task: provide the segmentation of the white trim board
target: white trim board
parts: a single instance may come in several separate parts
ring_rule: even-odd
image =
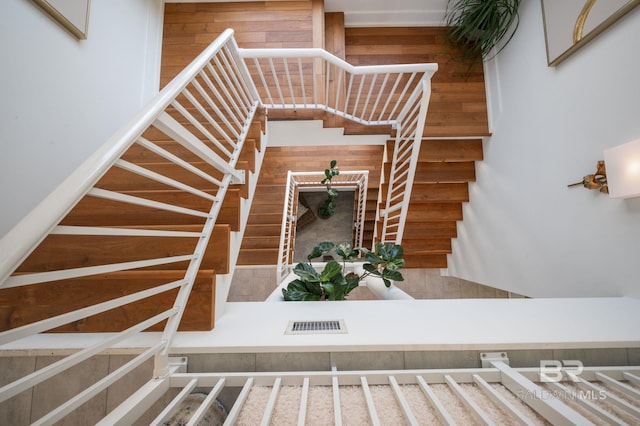
[[[616,298],[514,299],[402,300],[384,301],[320,302],[252,302],[228,303],[224,314],[211,332],[179,332],[174,341],[173,353],[321,352],[332,351],[484,350],[535,349],[640,347],[640,298]],[[56,354],[69,353],[105,338],[105,334],[47,334],[0,346],[0,356],[41,353]],[[329,335],[284,335],[289,320],[321,320],[344,319],[349,333]],[[159,338],[159,333],[143,333],[119,346],[113,353],[132,353],[152,344]]]

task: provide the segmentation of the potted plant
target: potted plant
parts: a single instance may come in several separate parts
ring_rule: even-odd
[[[335,212],[336,204],[334,200],[338,197],[339,194],[338,191],[331,186],[333,177],[339,175],[339,171],[336,160],[332,160],[330,163],[330,168],[325,170],[325,178],[321,182],[321,184],[326,185],[327,191],[327,198],[318,208],[318,214],[321,218],[325,219],[331,217]]]
[[[352,248],[351,244],[346,242],[336,245],[332,242],[322,242],[314,248],[307,258],[308,262],[299,263],[294,268],[294,274],[300,277],[288,283],[287,288],[282,290],[285,301],[345,300],[349,293],[356,288],[363,279],[370,275],[376,276],[382,279],[387,287],[391,287],[391,281],[404,281],[403,275],[399,272],[404,266],[405,262],[403,258],[404,252],[402,246],[391,243],[376,243],[374,252],[363,248]],[[328,261],[321,272],[317,271],[309,262],[313,259],[321,257],[332,251],[342,259],[342,264],[334,260]],[[364,271],[361,276],[354,272],[345,274],[346,262],[353,262],[362,254],[366,262],[363,266]]]
[[[456,47],[462,47],[464,51],[463,59],[474,61],[482,58],[487,59],[493,48],[503,41],[496,54],[500,52],[512,38],[518,26],[519,21],[518,8],[521,0],[448,0],[444,21],[448,29],[446,35],[447,42]]]

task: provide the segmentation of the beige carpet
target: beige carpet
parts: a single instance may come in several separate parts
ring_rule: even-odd
[[[371,424],[363,392],[359,386],[340,386],[340,400],[343,425],[363,426]],[[309,390],[306,425],[334,425],[333,391],[331,386],[313,386]],[[401,425],[408,424],[390,386],[369,386],[381,425]],[[291,386],[283,386],[280,390],[270,425],[296,425],[300,399],[301,387]],[[237,425],[251,426],[260,424],[272,388],[264,386],[255,386],[250,393],[238,420]],[[401,390],[413,413],[420,423],[426,425],[439,424],[435,411],[418,385],[401,385]],[[479,423],[445,384],[435,384],[430,386],[456,422],[461,425],[473,425]],[[462,383],[462,387],[496,424],[513,425],[515,420],[495,405],[474,385]],[[501,385],[493,385],[507,399],[535,424],[542,425],[548,424],[529,408]]]

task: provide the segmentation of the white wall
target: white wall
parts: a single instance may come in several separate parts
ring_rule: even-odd
[[[158,83],[163,6],[162,0],[91,0],[88,40],[78,41],[30,0],[4,0],[0,17],[0,94],[0,237],[4,234],[50,192],[124,123],[157,91]]]
[[[455,242],[449,270],[451,275],[535,297],[601,296],[618,295],[640,297],[640,199],[620,200],[581,187],[567,188],[567,184],[581,180],[584,175],[595,172],[596,161],[603,159],[603,149],[640,138],[640,58],[637,42],[640,37],[640,7],[635,10],[557,67],[547,67],[540,1],[522,1],[520,27],[511,43],[487,69],[493,110],[493,135],[485,144],[485,160],[477,165],[477,183],[470,187],[471,202],[464,207],[464,222],[458,227],[459,236]]]
[[[341,0],[324,0],[326,12],[344,12],[345,27],[374,27],[397,26],[435,26],[442,25],[444,12],[447,4],[447,0],[351,0],[347,1]]]

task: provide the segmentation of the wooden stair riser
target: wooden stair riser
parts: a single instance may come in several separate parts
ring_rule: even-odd
[[[479,161],[483,160],[482,139],[422,139],[418,159],[419,162],[460,162]],[[395,146],[395,140],[388,140],[386,144],[387,156],[386,162],[391,162]]]
[[[427,221],[422,221],[414,223],[411,222],[406,224],[404,232],[403,240],[414,239],[448,238],[457,238],[457,226],[455,221],[437,221],[433,222]]]
[[[402,245],[406,253],[415,254],[447,254],[452,252],[452,247],[451,238],[434,238],[412,239],[403,239]]]
[[[169,212],[163,210],[103,199],[86,195],[63,220],[61,224],[65,225],[86,226],[126,226],[203,224],[205,219],[201,217]],[[181,206],[204,212],[209,212],[211,201],[180,191],[134,191],[127,194],[162,202],[175,202]],[[233,231],[238,231],[240,227],[240,190],[229,189],[226,195],[219,214],[217,223],[225,223],[230,225]]]
[[[414,180],[415,183],[456,183],[473,182],[476,180],[475,175],[475,162],[422,162],[417,164]]]
[[[423,140],[419,155],[419,160],[424,162],[433,161],[462,162],[473,161],[479,161],[483,160],[482,139],[456,139],[454,140]]]
[[[271,248],[279,246],[280,240],[280,235],[275,235],[273,236],[245,236],[243,240],[243,248],[248,249],[256,249]]]
[[[129,271],[97,275],[60,282],[53,282],[0,290],[0,331],[21,326],[98,303],[182,279],[184,275],[183,271]],[[53,332],[118,332],[170,308],[173,304],[177,290],[172,290],[134,303],[99,314],[56,328]],[[214,328],[215,284],[215,271],[200,270],[197,276],[178,330],[188,331],[208,331]],[[148,331],[162,331],[164,322],[151,327]]]
[[[276,265],[278,260],[279,251],[278,248],[271,248],[249,249],[243,248],[240,252],[238,259],[238,264],[243,265]]]
[[[133,144],[123,155],[123,159],[132,163],[140,165],[144,168],[146,164],[153,164],[170,163],[169,160],[139,144]],[[175,141],[160,139],[154,139],[153,143],[157,146],[167,151],[192,164],[203,164],[203,159],[194,154],[186,148]],[[241,165],[246,164],[248,170],[255,173],[255,161],[257,148],[255,139],[247,139],[240,154],[239,160]]]
[[[245,231],[245,237],[254,237],[265,236],[267,237],[280,236],[281,228],[281,224],[248,224]]]
[[[427,254],[421,253],[419,254],[405,254],[404,258],[405,260],[405,268],[417,268],[421,269],[440,268],[447,268],[447,254]]]
[[[240,154],[239,162],[247,165],[247,170],[255,174],[256,168],[256,151],[257,153],[256,140],[254,139],[247,139]]]
[[[199,238],[189,237],[141,237],[66,235],[49,235],[39,246],[21,265],[16,271],[20,273],[49,271],[127,262],[192,254]],[[212,269],[219,273],[227,273],[229,269],[230,230],[228,226],[216,226],[211,236],[201,264],[201,269]],[[178,262],[148,268],[169,270],[178,269],[186,269],[187,262]],[[193,226],[189,231],[194,231]]]
[[[469,196],[468,185],[465,183],[440,183],[436,184],[413,184],[411,200],[414,202],[469,202]]]
[[[420,222],[427,221],[431,222],[436,221],[457,221],[463,219],[462,208],[462,203],[455,203],[451,202],[445,203],[423,203],[411,202],[407,214],[407,222]]]
[[[150,191],[171,190],[175,188],[164,183],[147,178],[119,167],[113,167],[97,182],[96,187],[107,190],[120,192],[133,191]],[[215,184],[173,163],[152,163],[144,165],[144,168],[151,171],[172,179],[196,189],[203,190],[211,190],[215,189]],[[218,180],[222,179],[223,175],[205,162],[192,164],[213,178]],[[237,170],[249,170],[247,162],[237,162]],[[244,194],[246,185],[236,185]]]

